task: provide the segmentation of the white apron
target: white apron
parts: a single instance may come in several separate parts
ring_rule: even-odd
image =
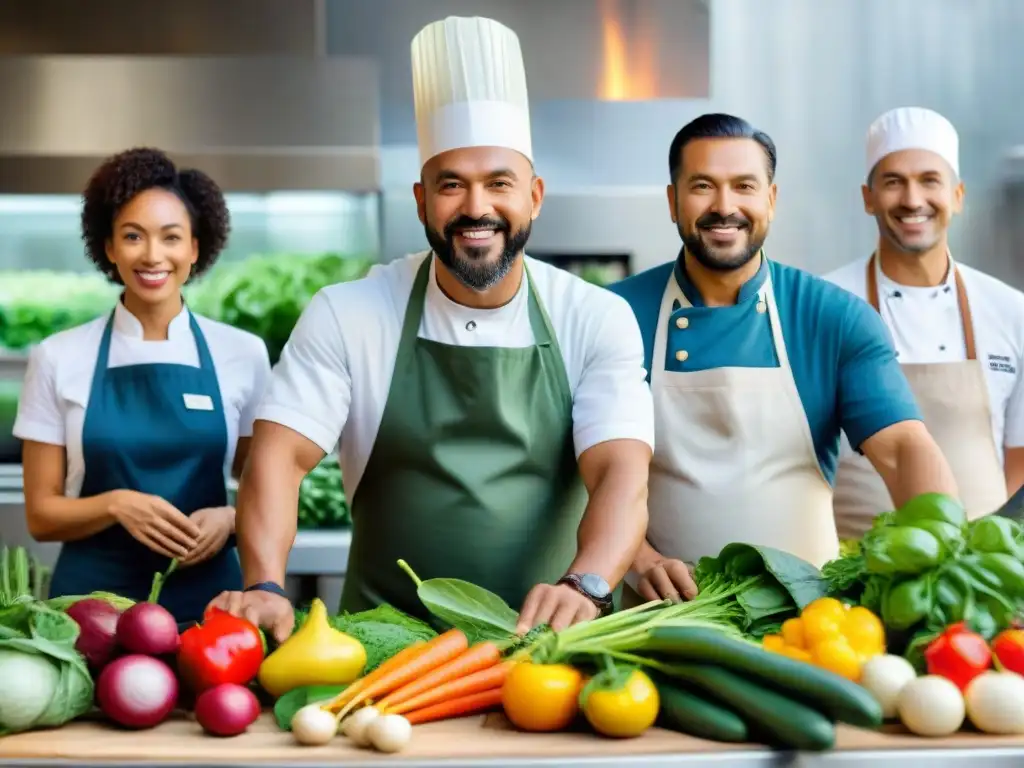
[[[906,364],[902,367],[923,416],[924,422],[949,463],[958,486],[959,496],[967,511],[969,519],[975,519],[997,510],[1007,499],[1005,475],[993,437],[988,392],[981,363],[977,360],[973,322],[962,277],[950,258],[951,268],[955,270],[955,281],[967,356],[966,361],[925,364]],[[834,492],[834,506],[838,530],[843,539],[861,538],[878,514],[892,510],[895,506],[885,484],[867,458],[852,450],[844,434]],[[879,312],[877,254],[868,260],[866,299]]]
[[[695,564],[702,556],[716,556],[727,543],[738,542],[769,546],[792,553],[819,567],[840,554],[832,510],[831,489],[821,473],[805,413],[792,375],[770,279],[766,279],[750,312],[768,313],[779,368],[730,367],[694,372],[670,372],[665,369],[668,329],[675,299],[685,307],[691,306],[672,275],[664,292],[654,341],[651,381],[656,417],[655,450],[650,469],[648,542],[663,556]],[[627,606],[638,598],[627,589],[623,599]],[[685,340],[685,318],[675,322]]]

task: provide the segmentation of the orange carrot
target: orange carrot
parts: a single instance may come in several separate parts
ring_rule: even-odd
[[[391,692],[373,705],[383,712],[411,698],[444,684],[497,664],[500,660],[500,649],[492,642],[481,642],[471,647],[455,658],[424,675]]]
[[[416,711],[429,706],[497,688],[501,688],[514,662],[507,661],[480,670],[476,672],[443,684],[386,709],[386,714],[403,714]]]
[[[408,662],[415,656],[423,652],[428,642],[423,641],[417,641],[378,666],[375,670],[356,680],[326,704],[322,705],[323,710],[334,711],[346,703],[368,684],[372,684],[376,680]]]
[[[420,651],[405,663],[392,667],[372,681],[365,683],[355,696],[351,698],[338,715],[339,720],[345,717],[350,711],[364,702],[387,694],[449,661],[464,652],[469,647],[466,635],[458,629],[452,629],[432,639],[423,646]]]
[[[418,724],[476,714],[500,705],[502,698],[502,689],[499,687],[454,699],[423,708],[406,714],[405,718],[412,724]]]

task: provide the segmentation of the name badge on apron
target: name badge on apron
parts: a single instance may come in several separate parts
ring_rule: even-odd
[[[206,395],[192,394],[183,394],[185,407],[190,410],[195,410],[210,411],[214,410],[213,402],[211,397]]]

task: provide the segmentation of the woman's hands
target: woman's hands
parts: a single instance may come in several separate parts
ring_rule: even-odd
[[[216,507],[198,510],[191,515],[191,520],[196,523],[200,531],[197,546],[183,558],[179,558],[179,566],[185,567],[204,562],[222,550],[230,535],[234,532],[235,516],[235,509],[231,507]]]
[[[153,551],[171,558],[183,559],[197,549],[202,532],[198,521],[187,516],[160,497],[124,489],[109,492],[108,513],[128,531],[131,536]]]
[[[127,530],[132,537],[153,551],[170,558],[177,559],[181,567],[197,564],[209,559],[223,548],[234,529],[235,511],[233,507],[218,507],[201,509],[188,516],[160,497],[129,490],[119,490],[110,492],[108,508],[111,516]]]

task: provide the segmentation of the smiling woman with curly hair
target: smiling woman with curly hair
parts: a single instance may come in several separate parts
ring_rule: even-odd
[[[241,589],[241,575],[234,543],[234,509],[227,505],[226,475],[239,472],[247,455],[255,408],[270,370],[265,344],[254,335],[191,313],[182,299],[182,285],[211,268],[228,240],[229,214],[221,188],[203,171],[179,168],[160,150],[140,147],[109,157],[93,174],[84,192],[82,235],[89,260],[123,290],[111,314],[47,338],[31,351],[14,432],[22,441],[27,527],[37,540],[63,542],[52,580],[51,597],[102,590],[138,600],[146,599],[155,573],[176,561],[179,569],[167,583],[159,600],[183,623],[199,620],[208,601],[223,590]]]

